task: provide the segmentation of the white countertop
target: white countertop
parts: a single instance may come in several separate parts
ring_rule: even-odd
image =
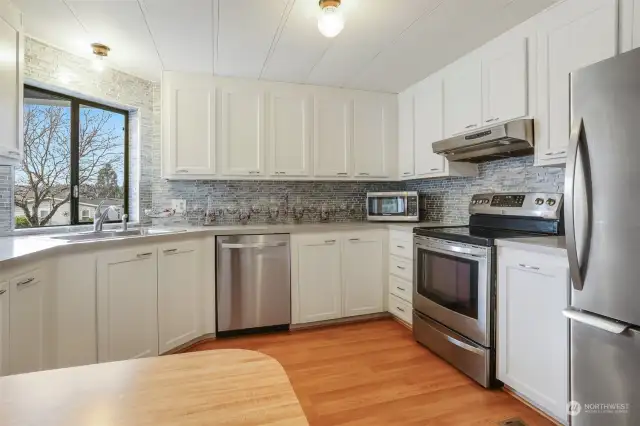
[[[118,239],[108,239],[96,241],[70,241],[50,238],[53,234],[0,237],[0,268],[5,267],[8,261],[29,259],[41,255],[48,255],[53,253],[72,252],[81,248],[101,249],[115,246],[146,243],[160,239],[179,238],[199,233],[209,235],[260,234],[327,232],[338,232],[374,229],[390,229],[411,232],[414,227],[427,227],[450,226],[439,222],[401,223],[371,222],[355,222],[351,223],[286,224],[234,225],[187,227],[175,228],[177,232],[139,236],[134,236]]]
[[[559,256],[566,256],[566,242],[564,236],[543,236],[539,237],[528,237],[504,239],[496,239],[496,245],[503,247],[510,247],[518,249]]]

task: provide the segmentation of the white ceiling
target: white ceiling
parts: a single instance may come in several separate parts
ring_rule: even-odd
[[[559,0],[342,0],[346,23],[343,32],[334,39],[324,38],[317,29],[318,0],[11,0],[24,12],[26,34],[78,55],[91,56],[89,45],[96,41],[111,46],[110,66],[150,80],[160,81],[161,70],[205,72],[221,75],[392,92],[398,92],[544,9]]]

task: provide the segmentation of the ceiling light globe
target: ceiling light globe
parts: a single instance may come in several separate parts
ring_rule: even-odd
[[[338,35],[344,29],[344,18],[342,13],[339,8],[332,6],[327,6],[322,9],[318,22],[318,28],[321,34],[328,38],[332,38]]]

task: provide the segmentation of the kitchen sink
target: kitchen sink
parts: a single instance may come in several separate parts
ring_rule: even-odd
[[[171,234],[185,232],[187,231],[183,229],[141,229],[111,231],[89,232],[74,233],[58,235],[47,237],[51,239],[70,241],[93,241],[128,238],[133,237],[159,235]]]

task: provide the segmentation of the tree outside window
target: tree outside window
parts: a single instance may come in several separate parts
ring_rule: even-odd
[[[118,221],[127,210],[128,181],[127,176],[128,112],[70,97],[26,86],[24,104],[24,154],[22,162],[16,169],[15,198],[16,227],[35,227],[89,223],[93,221],[93,213],[99,204],[117,207],[110,212],[108,221]]]

